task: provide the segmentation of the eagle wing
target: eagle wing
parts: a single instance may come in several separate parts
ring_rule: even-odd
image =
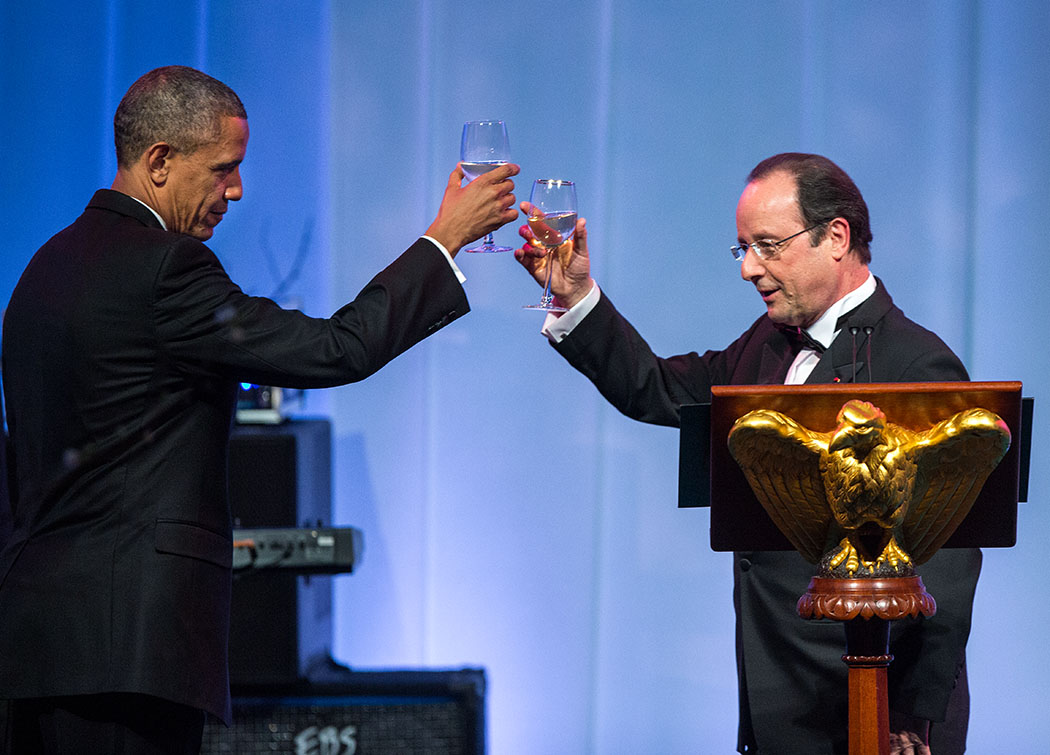
[[[811,432],[787,416],[773,410],[755,410],[738,419],[729,433],[728,443],[730,452],[740,465],[755,495],[775,524],[801,554],[812,563],[818,563],[825,550],[827,531],[831,519],[820,471],[820,455],[826,451],[829,434]]]
[[[924,563],[942,546],[968,514],[984,483],[1009,448],[1011,440],[1009,428],[999,416],[987,410],[976,408],[961,412],[923,432],[915,434],[911,449],[917,465],[917,478],[912,500],[903,523],[904,546],[916,565]]]

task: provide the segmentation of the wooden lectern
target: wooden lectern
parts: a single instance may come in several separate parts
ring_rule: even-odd
[[[986,480],[973,506],[942,547],[1012,547],[1016,541],[1017,502],[1027,497],[1032,401],[1022,398],[1020,382],[973,383],[969,382],[779,386],[715,386],[711,405],[682,406],[679,506],[711,505],[711,545],[715,551],[790,550],[794,548],[757,499],[741,467],[731,455],[727,441],[731,429],[740,418],[755,410],[774,410],[816,433],[834,431],[839,410],[851,399],[869,402],[883,411],[888,421],[910,431],[921,432],[963,411],[980,408],[994,413],[1006,423],[1012,440],[1008,450]],[[882,578],[862,575],[848,579],[823,579],[815,576],[808,591],[799,597],[798,608],[801,618],[831,618],[844,622],[847,649],[843,657],[849,668],[849,755],[887,755],[889,751],[886,670],[893,657],[889,655],[889,622],[902,616],[933,615],[935,602],[926,592],[919,576]]]

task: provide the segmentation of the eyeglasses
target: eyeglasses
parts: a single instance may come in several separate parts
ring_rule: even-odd
[[[826,223],[828,221],[822,221],[778,241],[766,240],[761,240],[746,244],[733,245],[730,250],[736,260],[742,262],[749,248],[753,250],[760,260],[767,261],[775,259],[782,251],[781,247],[793,239]]]

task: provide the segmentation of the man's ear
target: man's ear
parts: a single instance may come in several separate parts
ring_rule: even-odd
[[[848,222],[843,218],[839,217],[829,221],[826,231],[826,236],[832,243],[832,255],[837,260],[841,260],[850,251],[851,239],[851,229]]]
[[[145,157],[148,173],[155,186],[161,186],[165,184],[171,169],[171,162],[175,152],[174,148],[166,142],[159,142],[150,146],[146,152]]]

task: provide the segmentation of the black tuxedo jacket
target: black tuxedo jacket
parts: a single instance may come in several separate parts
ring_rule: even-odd
[[[815,569],[794,552],[751,552],[734,554],[734,601],[737,612],[737,649],[740,695],[740,751],[812,754],[845,752],[847,733],[847,667],[839,660],[845,643],[841,624],[802,621],[794,609]],[[603,293],[596,308],[555,348],[575,367],[589,377],[615,407],[633,419],[677,427],[681,404],[710,401],[711,385],[782,384],[795,355],[790,340],[764,315],[725,350],[658,358]],[[939,608],[934,618],[894,623],[891,641],[890,702],[892,709],[932,721],[943,721],[964,659],[981,556],[978,550],[941,550],[920,571]],[[903,316],[879,280],[874,294],[849,315],[833,345],[823,354],[807,383],[857,382],[967,381],[966,369],[939,337]],[[855,341],[849,333],[853,325],[859,329]]]
[[[469,310],[463,290],[443,256],[431,242],[420,239],[328,320],[281,309],[270,300],[245,295],[228,277],[212,251],[193,238],[163,230],[151,211],[127,195],[100,189],[79,219],[44,245],[32,259],[12,295],[3,328],[3,375],[14,464],[14,533],[0,556],[0,699],[118,691],[144,693],[200,708],[229,722],[227,643],[231,580],[231,524],[226,495],[226,450],[238,381],[299,388],[331,386],[363,379],[418,341]]]

